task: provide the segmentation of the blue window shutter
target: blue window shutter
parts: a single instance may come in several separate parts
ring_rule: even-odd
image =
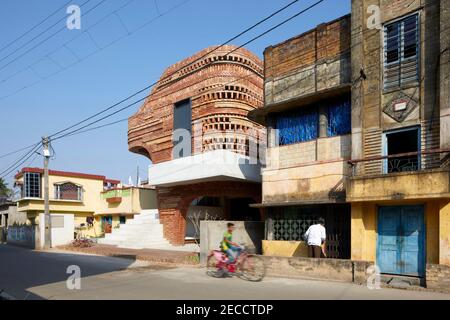
[[[276,127],[279,131],[279,145],[286,145],[303,142],[316,139],[318,136],[318,124],[319,118],[317,110],[300,110],[279,115],[276,116]]]
[[[327,112],[328,110],[328,126],[327,133],[329,137],[343,135],[347,134],[351,132],[351,103],[350,99],[344,99],[346,100],[335,101],[328,105]]]

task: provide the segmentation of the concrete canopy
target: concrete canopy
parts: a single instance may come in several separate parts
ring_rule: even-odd
[[[226,181],[233,180],[240,181],[261,182],[260,167],[256,160],[250,160],[249,157],[226,150],[216,150],[192,156],[177,159],[153,165],[149,167],[149,183],[155,186],[171,186],[211,181]]]

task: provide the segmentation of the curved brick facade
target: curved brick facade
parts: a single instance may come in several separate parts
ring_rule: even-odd
[[[250,129],[261,129],[260,125],[248,120],[247,115],[249,111],[261,107],[263,103],[263,64],[259,58],[247,50],[241,48],[226,56],[226,54],[237,47],[231,46],[225,46],[218,49],[214,47],[209,47],[190,57],[167,68],[152,91],[150,96],[136,114],[129,119],[129,130],[128,134],[129,150],[146,156],[154,163],[164,162],[172,159],[172,152],[173,108],[175,103],[190,98],[192,111],[193,136],[197,135],[200,127],[193,124],[200,124],[203,134],[201,150],[193,150],[194,154],[204,151],[226,148],[239,153],[247,153],[248,144],[246,132]],[[223,141],[223,133],[232,134],[235,138],[231,140]]]
[[[129,130],[128,134],[129,150],[147,157],[155,164],[172,160],[173,109],[176,103],[187,99],[191,100],[192,127],[193,139],[200,137],[202,143],[192,143],[192,153],[196,154],[212,150],[225,149],[238,153],[249,155],[249,140],[259,138],[265,140],[265,129],[258,124],[249,120],[247,116],[249,111],[263,106],[263,62],[256,56],[243,48],[226,55],[237,47],[231,46],[219,47],[210,47],[168,68],[163,74],[149,97],[137,113],[129,119]],[[186,215],[192,200],[204,196],[222,197],[228,201],[241,198],[249,198],[256,202],[261,202],[261,184],[244,181],[212,181],[208,182],[187,184],[168,187],[157,187],[158,201],[161,222],[164,226],[164,235],[172,244],[181,245],[185,242]],[[227,217],[231,216],[228,209]]]

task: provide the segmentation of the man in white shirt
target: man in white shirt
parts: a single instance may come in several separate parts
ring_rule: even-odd
[[[305,234],[305,238],[307,242],[308,246],[308,256],[311,258],[321,258],[321,254],[322,252],[326,258],[325,244],[326,236],[326,230],[324,226],[325,222],[323,218],[318,218],[318,224],[311,225],[308,229]]]

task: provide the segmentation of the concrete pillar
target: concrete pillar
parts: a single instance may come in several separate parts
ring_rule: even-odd
[[[439,264],[446,265],[450,265],[450,202],[446,201],[441,204],[439,215]]]
[[[426,214],[425,212],[426,234],[426,262],[433,264],[439,264],[439,221],[440,201],[428,201],[425,206]]]
[[[320,138],[324,138],[327,137],[328,121],[328,115],[326,106],[320,106],[319,111],[319,136]]]
[[[376,206],[372,203],[351,203],[351,260],[373,261],[372,262],[376,261],[376,241],[377,237],[376,218]]]
[[[275,121],[272,116],[268,116],[267,119],[267,146],[268,148],[272,148],[278,146],[278,135],[276,130]]]
[[[352,203],[351,206],[351,260],[364,260],[364,255],[365,233],[363,219],[363,205],[360,203]]]

